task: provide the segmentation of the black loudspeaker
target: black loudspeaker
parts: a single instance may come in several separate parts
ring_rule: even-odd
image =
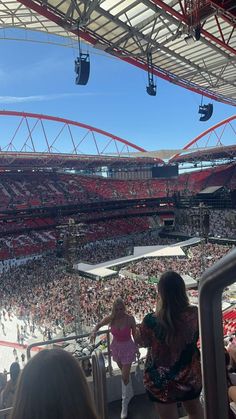
[[[147,93],[151,96],[156,96],[156,85],[150,84],[146,87],[146,89]]]
[[[199,106],[199,110],[198,113],[202,115],[199,120],[202,121],[206,121],[210,119],[213,113],[213,104],[209,104],[207,105],[203,105]]]
[[[195,34],[195,40],[198,41],[200,40],[201,36],[201,26],[200,24],[195,27],[195,32],[194,30]]]
[[[81,53],[80,54],[75,61],[75,71],[77,75],[75,83],[78,85],[86,85],[88,81],[90,73],[90,61],[89,54],[85,54]]]

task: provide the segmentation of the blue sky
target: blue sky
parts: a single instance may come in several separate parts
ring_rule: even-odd
[[[104,55],[91,48],[90,52],[91,60],[91,69],[90,78],[87,86],[75,86],[74,60],[77,54],[76,50],[53,45],[16,41],[0,40],[0,53],[2,57],[0,67],[0,109],[4,109],[40,113],[63,117],[79,121],[103,129],[132,142],[148,150],[154,150],[166,148],[179,148],[209,127],[235,113],[235,107],[214,102],[214,114],[210,121],[203,123],[199,122],[198,107],[201,100],[201,96],[188,91],[157,78],[157,97],[149,97],[146,92],[147,74],[141,70],[118,60]],[[46,39],[44,35],[36,34],[37,39]],[[11,124],[10,118],[4,120],[4,124]],[[5,129],[1,123],[1,132]],[[204,102],[209,103],[207,97]]]

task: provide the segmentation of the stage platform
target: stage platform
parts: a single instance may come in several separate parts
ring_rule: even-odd
[[[142,246],[134,247],[133,255],[123,257],[98,264],[79,263],[74,265],[74,269],[79,271],[80,274],[97,280],[111,277],[117,275],[117,270],[111,268],[115,268],[129,263],[135,261],[146,258],[159,257],[174,257],[172,256],[184,257],[185,254],[182,248],[198,244],[202,239],[195,237],[190,239],[173,244],[169,245],[155,246]]]

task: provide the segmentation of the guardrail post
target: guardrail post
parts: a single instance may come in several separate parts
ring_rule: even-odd
[[[222,310],[222,297],[223,289],[236,281],[236,249],[228,255],[219,261],[204,273],[200,282],[199,293],[199,310],[202,362],[205,403],[204,411],[205,413],[205,419],[228,419],[228,402],[225,357],[223,341]]]

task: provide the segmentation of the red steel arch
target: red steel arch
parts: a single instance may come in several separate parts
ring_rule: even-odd
[[[205,142],[202,146],[201,148],[208,148],[210,139],[212,139],[212,134],[214,134],[214,138],[213,140],[215,144],[213,146],[215,147],[224,146],[223,142],[222,144],[222,139],[224,134],[227,127],[230,127],[232,131],[231,131],[235,137],[235,144],[236,142],[236,129],[231,123],[232,121],[236,121],[236,115],[234,115],[220,122],[209,128],[196,137],[185,145],[182,150],[189,150],[193,147],[192,146],[196,145],[196,148],[199,148],[199,143],[202,138],[206,137]],[[176,161],[178,157],[181,156],[181,153],[176,153],[170,160],[170,162]],[[216,130],[221,127],[223,127],[223,128],[221,132],[217,132]],[[208,133],[210,135],[207,137]]]
[[[24,151],[37,152],[37,149],[34,138],[34,132],[36,127],[40,125],[42,138],[44,138],[46,146],[46,153],[53,153],[53,148],[55,151],[55,144],[65,128],[67,129],[71,143],[72,150],[71,154],[77,155],[86,154],[94,154],[94,153],[84,153],[78,152],[79,145],[86,140],[87,141],[88,134],[92,135],[93,146],[95,146],[96,155],[100,156],[110,154],[114,154],[119,158],[122,154],[129,155],[130,151],[136,151],[143,152],[147,150],[135,144],[101,129],[79,122],[59,117],[27,112],[10,111],[6,110],[0,110],[0,116],[20,117],[21,119],[13,135],[5,146],[0,145],[0,151],[15,151],[22,152]],[[43,121],[49,121],[59,123],[63,125],[53,138],[52,142],[49,141],[46,128]],[[16,140],[17,135],[22,127],[24,120],[26,124],[26,129],[24,141],[22,146],[22,137],[21,140],[21,146]],[[74,126],[87,131],[82,138],[74,138],[71,127]],[[101,141],[96,140],[95,133],[101,135],[103,139],[101,149]],[[35,119],[36,121],[33,125],[29,123],[29,120]],[[114,151],[110,151],[111,146],[114,146]]]

